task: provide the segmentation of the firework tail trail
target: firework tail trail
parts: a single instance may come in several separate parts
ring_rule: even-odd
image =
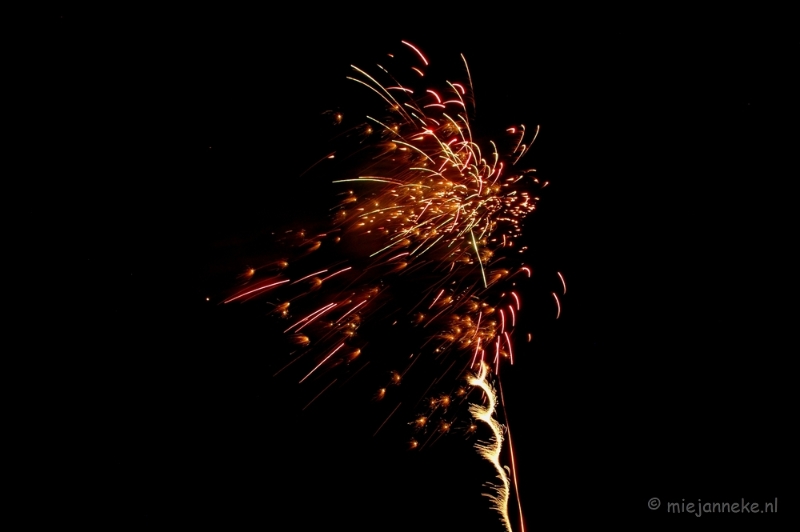
[[[504,418],[506,421],[506,430],[508,434],[509,452],[511,463],[511,471],[513,479],[515,496],[517,503],[519,515],[519,522],[520,532],[525,532],[525,528],[517,477],[515,458],[508,417],[505,406],[505,401],[503,393],[502,384],[498,378],[498,386],[500,394],[501,404],[503,408]]]
[[[489,367],[486,363],[482,363],[478,375],[470,378],[469,383],[474,386],[479,387],[485,394],[489,403],[485,406],[471,403],[469,410],[474,417],[488,425],[493,435],[489,441],[478,441],[475,446],[481,456],[491,463],[496,471],[501,484],[489,484],[494,493],[485,493],[492,503],[493,507],[501,516],[501,521],[508,532],[512,532],[508,510],[508,502],[510,490],[510,482],[506,471],[500,463],[499,458],[503,441],[503,426],[493,417],[495,413],[497,404],[497,397],[493,387],[486,380],[490,371]]]

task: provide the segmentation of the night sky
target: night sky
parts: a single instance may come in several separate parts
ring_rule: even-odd
[[[329,150],[330,126],[321,113],[330,109],[361,113],[382,103],[347,79],[350,64],[371,67],[406,39],[421,47],[436,65],[459,72],[461,52],[469,61],[478,106],[474,126],[488,139],[519,122],[542,130],[526,159],[550,185],[524,227],[534,275],[524,296],[532,343],[518,342],[517,363],[501,370],[528,530],[576,530],[608,522],[622,529],[750,527],[766,530],[797,517],[797,505],[787,490],[796,443],[795,322],[794,196],[797,102],[797,34],[782,31],[780,14],[731,13],[703,18],[696,14],[585,12],[568,16],[498,10],[490,14],[425,13],[413,6],[389,13],[312,12],[287,16],[265,12],[101,13],[66,10],[46,20],[49,49],[42,66],[51,92],[46,104],[52,155],[60,177],[52,193],[71,200],[56,231],[68,241],[77,325],[67,338],[79,347],[57,363],[73,382],[49,414],[62,461],[56,483],[73,492],[72,478],[85,486],[69,518],[111,526],[203,525],[275,530],[502,530],[482,493],[493,474],[463,435],[452,432],[421,452],[406,451],[411,417],[397,415],[373,438],[389,407],[369,400],[386,375],[369,371],[303,409],[313,392],[275,374],[283,343],[265,305],[219,305],[237,286],[236,275],[272,254],[272,233],[287,224],[324,220],[335,201],[329,181],[300,175]],[[780,501],[778,515],[671,515],[646,508],[652,496],[666,501]],[[548,292],[559,288],[556,271],[565,275],[568,289],[558,321]],[[392,339],[385,337],[374,348],[392,351]]]

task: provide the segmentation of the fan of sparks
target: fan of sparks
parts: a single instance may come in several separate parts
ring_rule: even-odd
[[[285,239],[303,256],[326,245],[349,246],[359,251],[336,266],[308,272],[284,259],[262,269],[267,276],[256,276],[257,269],[247,271],[244,287],[225,300],[225,304],[274,293],[279,299],[274,311],[291,322],[284,332],[315,361],[300,383],[328,367],[350,362],[361,354],[354,344],[357,329],[380,299],[384,283],[425,270],[436,275],[421,292],[421,297],[408,313],[410,321],[431,331],[435,356],[457,353],[446,372],[476,371],[485,361],[497,375],[504,359],[513,364],[512,332],[522,305],[519,294],[507,280],[532,274],[530,267],[509,258],[526,250],[515,246],[521,231],[521,222],[536,206],[535,190],[548,185],[537,178],[534,169],[517,170],[517,164],[527,152],[539,131],[527,132],[524,125],[506,129],[507,150],[503,156],[494,141],[479,147],[470,125],[470,112],[475,112],[470,72],[463,54],[465,83],[447,81],[437,88],[426,85],[425,71],[430,62],[416,46],[402,41],[417,64],[407,68],[411,80],[403,85],[381,64],[372,74],[353,65],[350,79],[383,101],[382,114],[369,117],[354,130],[367,150],[359,173],[332,181],[350,187],[334,209],[333,228],[313,235],[301,230],[287,232]],[[309,299],[308,295],[330,285],[334,296],[319,304],[319,294]],[[416,360],[413,356],[410,364],[393,379],[398,382]],[[285,290],[299,285],[301,289],[287,295]],[[331,113],[335,122],[342,121],[341,113]],[[301,316],[293,311],[305,307]],[[298,304],[303,298],[314,303]]]

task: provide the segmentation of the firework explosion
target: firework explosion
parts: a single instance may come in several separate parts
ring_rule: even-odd
[[[356,150],[330,153],[313,167],[341,177],[330,180],[342,187],[328,227],[320,231],[290,229],[281,234],[277,245],[286,256],[242,273],[242,287],[223,301],[228,304],[260,297],[269,299],[273,314],[286,321],[282,329],[291,347],[288,360],[275,374],[294,375],[300,385],[315,383],[317,392],[306,408],[335,385],[341,385],[387,352],[366,341],[382,334],[365,332],[371,322],[391,328],[399,350],[411,329],[422,330],[425,343],[411,347],[404,359],[381,362],[393,365],[386,383],[375,392],[374,400],[383,400],[415,372],[431,381],[417,403],[423,409],[410,424],[414,432],[410,447],[423,448],[451,430],[458,416],[452,413],[474,389],[490,401],[488,407],[470,406],[470,413],[491,426],[493,444],[478,443],[478,450],[496,466],[503,484],[492,499],[510,530],[507,514],[508,480],[498,462],[503,428],[492,416],[496,399],[488,377],[498,378],[503,363],[514,364],[513,338],[522,304],[515,282],[531,276],[533,270],[519,260],[526,249],[518,246],[522,219],[536,208],[535,191],[548,185],[537,178],[534,170],[516,168],[537,135],[521,126],[506,129],[507,149],[502,151],[492,140],[480,147],[469,124],[475,101],[468,66],[462,55],[464,80],[433,86],[426,83],[427,57],[413,45],[404,41],[402,49],[412,64],[404,68],[408,81],[380,65],[371,73],[354,66],[350,80],[383,103],[380,110],[338,136],[356,145]],[[376,434],[401,406],[399,401],[377,428]],[[343,114],[328,112],[335,125],[343,127]],[[472,421],[464,430],[468,435],[478,430]],[[444,391],[428,395],[437,383]],[[345,169],[330,170],[338,161]]]

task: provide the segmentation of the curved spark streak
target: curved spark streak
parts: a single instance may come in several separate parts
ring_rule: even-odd
[[[499,461],[499,457],[503,441],[503,426],[493,417],[496,411],[497,399],[494,389],[486,380],[489,373],[489,365],[482,363],[478,375],[470,378],[469,383],[474,386],[481,388],[487,397],[488,405],[484,406],[472,403],[469,407],[470,413],[477,419],[487,424],[493,433],[493,437],[487,442],[481,441],[474,444],[480,455],[490,462],[495,468],[500,484],[488,484],[494,492],[484,494],[491,501],[494,508],[501,516],[501,521],[508,532],[512,532],[508,511],[508,501],[510,489],[510,482],[506,471]]]
[[[552,294],[555,300],[557,307],[557,313],[556,318],[557,320],[560,316],[561,311],[561,307],[559,299],[556,293],[552,291]]]
[[[404,40],[401,43],[409,47],[415,51],[417,53],[427,67],[429,64],[429,62],[418,48],[412,44]]]
[[[557,272],[558,275],[562,283],[563,289],[562,295],[565,295],[567,291],[566,285],[564,277],[561,272]]]

